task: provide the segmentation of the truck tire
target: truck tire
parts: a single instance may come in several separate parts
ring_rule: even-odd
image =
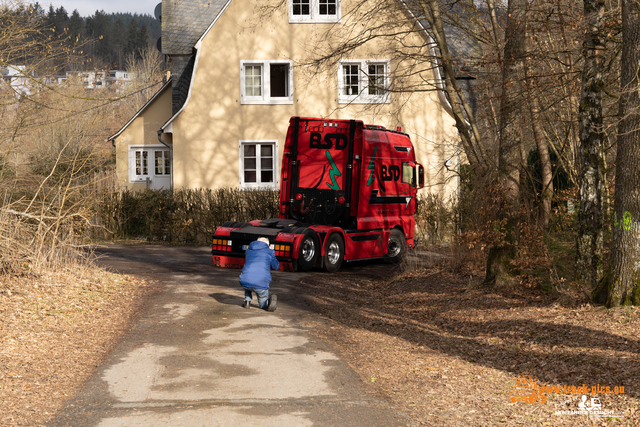
[[[302,234],[302,236],[298,251],[298,257],[294,265],[296,271],[306,271],[315,266],[320,250],[319,240],[315,232],[310,229],[306,229]]]
[[[406,241],[402,232],[398,229],[392,229],[390,235],[388,245],[388,250],[387,254],[384,259],[386,263],[394,264],[399,262],[403,259],[406,252]]]
[[[337,233],[333,233],[335,234],[331,234],[327,241],[325,250],[325,254],[323,259],[324,263],[324,269],[328,272],[332,273],[338,271],[344,259],[344,243],[342,237]]]

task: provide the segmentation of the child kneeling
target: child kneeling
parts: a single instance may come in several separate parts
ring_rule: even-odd
[[[269,285],[272,279],[270,269],[277,270],[279,267],[279,263],[276,258],[274,250],[269,248],[269,240],[265,237],[261,237],[251,243],[245,253],[245,263],[240,276],[239,280],[245,291],[245,300],[242,306],[249,309],[252,298],[252,292],[256,292],[259,307],[271,312],[275,311],[277,307],[277,298],[275,294],[269,295]]]

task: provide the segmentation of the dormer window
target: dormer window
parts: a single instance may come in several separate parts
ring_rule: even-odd
[[[289,0],[289,23],[335,23],[340,21],[340,0]]]

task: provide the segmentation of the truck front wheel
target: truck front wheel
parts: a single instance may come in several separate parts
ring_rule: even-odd
[[[324,267],[327,272],[336,272],[340,267],[343,261],[344,257],[344,244],[342,239],[339,234],[335,233],[328,238],[324,257]]]
[[[298,257],[295,263],[296,265],[296,271],[306,271],[315,266],[319,251],[319,241],[315,232],[310,229],[306,229],[302,234],[303,234],[298,251]]]
[[[396,228],[391,231],[388,243],[388,251],[385,257],[385,262],[390,263],[396,263],[400,262],[403,258],[406,252],[406,241],[402,232]]]

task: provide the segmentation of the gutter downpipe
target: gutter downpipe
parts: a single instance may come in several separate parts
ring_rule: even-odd
[[[171,172],[170,177],[171,181],[170,182],[170,189],[173,193],[174,186],[174,182],[173,181],[174,175],[173,170],[174,172],[173,163],[173,149],[171,145],[170,145],[161,138],[162,133],[163,133],[162,129],[161,129],[157,131],[157,135],[159,142],[163,144],[165,146],[170,150]]]
[[[445,94],[445,81],[442,77],[439,61],[434,47],[435,42],[425,27],[417,18],[406,2],[406,0],[400,0],[417,24],[427,36],[427,42],[429,46],[429,50],[433,58],[434,66],[434,73],[436,76],[435,82],[438,89],[438,94],[445,108],[449,114],[453,116],[453,110],[451,105]],[[461,139],[458,142],[457,156],[458,160],[457,169],[458,176],[457,181],[457,191],[458,201],[460,200],[461,194],[461,166],[460,162],[461,146]],[[464,121],[470,129],[471,125],[465,118]],[[459,233],[461,233],[461,229],[458,229]]]

